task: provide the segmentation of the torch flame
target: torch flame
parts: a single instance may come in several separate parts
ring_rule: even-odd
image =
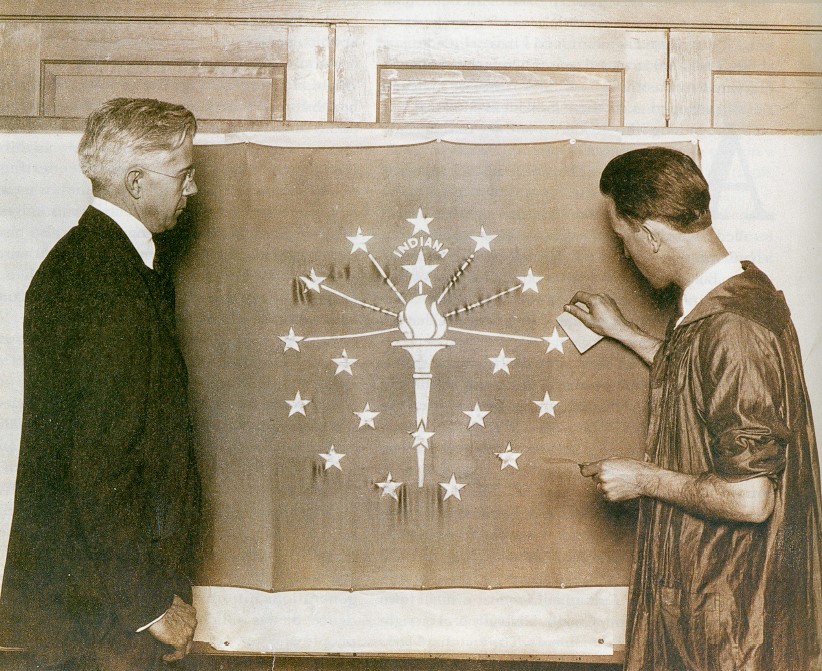
[[[399,327],[404,336],[409,339],[441,339],[447,329],[446,320],[440,315],[435,302],[428,308],[427,301],[428,296],[424,294],[410,299],[405,308],[399,315]]]

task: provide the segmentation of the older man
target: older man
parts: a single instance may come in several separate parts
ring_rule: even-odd
[[[622,342],[650,365],[650,422],[644,462],[614,458],[582,466],[582,474],[593,478],[606,500],[619,501],[642,497],[629,602],[626,669],[632,671],[796,671],[820,668],[821,547],[819,466],[798,341],[783,296],[753,264],[731,258],[711,226],[708,185],[692,159],[676,151],[657,147],[631,151],[611,161],[602,174],[600,188],[608,200],[612,228],[638,269],[658,289],[674,284],[682,289],[681,312],[662,342],[627,321],[609,296],[579,292],[565,308],[593,330]]]
[[[30,649],[36,668],[149,671],[187,654],[196,625],[190,581],[195,529],[199,514],[199,487],[187,397],[187,373],[175,336],[174,293],[169,277],[155,269],[154,235],[173,228],[189,197],[197,193],[191,154],[196,118],[184,107],[147,99],[114,99],[90,115],[79,148],[80,166],[92,185],[94,199],[78,223],[51,250],[34,277],[26,295],[24,331],[24,414],[12,528],[2,591],[3,622],[11,640]]]

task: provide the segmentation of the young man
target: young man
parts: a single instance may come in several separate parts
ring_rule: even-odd
[[[196,128],[195,117],[184,107],[147,99],[115,99],[90,115],[79,148],[80,165],[92,184],[94,199],[76,226],[57,243],[40,266],[26,294],[24,333],[24,411],[13,520],[0,605],[9,643],[22,644],[31,652],[36,669],[152,670],[187,654],[196,625],[190,581],[195,528],[199,517],[199,481],[193,449],[185,366],[175,336],[173,288],[169,277],[154,269],[154,235],[173,228],[189,197],[196,193],[191,147]]]
[[[616,457],[582,466],[582,474],[593,478],[606,500],[619,501],[640,497],[640,511],[629,602],[626,667],[630,671],[793,671],[820,668],[821,549],[819,469],[815,438],[797,338],[783,296],[753,264],[732,259],[711,226],[708,185],[695,163],[683,153],[655,146],[630,152],[611,160],[601,176],[600,189],[608,200],[611,224],[626,253],[655,288],[681,287],[681,312],[661,342],[627,321],[609,296],[579,292],[565,308],[596,332],[622,342],[650,365],[650,420],[644,462]]]

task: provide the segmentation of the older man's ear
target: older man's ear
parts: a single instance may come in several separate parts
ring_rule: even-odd
[[[126,173],[124,181],[125,189],[132,198],[137,199],[141,198],[143,187],[144,171],[138,168],[130,168]]]

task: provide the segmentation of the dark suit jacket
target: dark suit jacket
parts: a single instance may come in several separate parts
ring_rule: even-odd
[[[187,372],[175,337],[173,288],[168,278],[146,267],[123,231],[107,216],[90,207],[77,225],[55,245],[34,276],[26,296],[24,331],[24,412],[13,521],[2,591],[3,643],[21,643],[40,652],[44,660],[60,660],[87,649],[103,637],[136,630],[164,613],[175,593],[190,601],[190,580],[195,528],[199,513],[199,480],[194,457],[187,393]]]

